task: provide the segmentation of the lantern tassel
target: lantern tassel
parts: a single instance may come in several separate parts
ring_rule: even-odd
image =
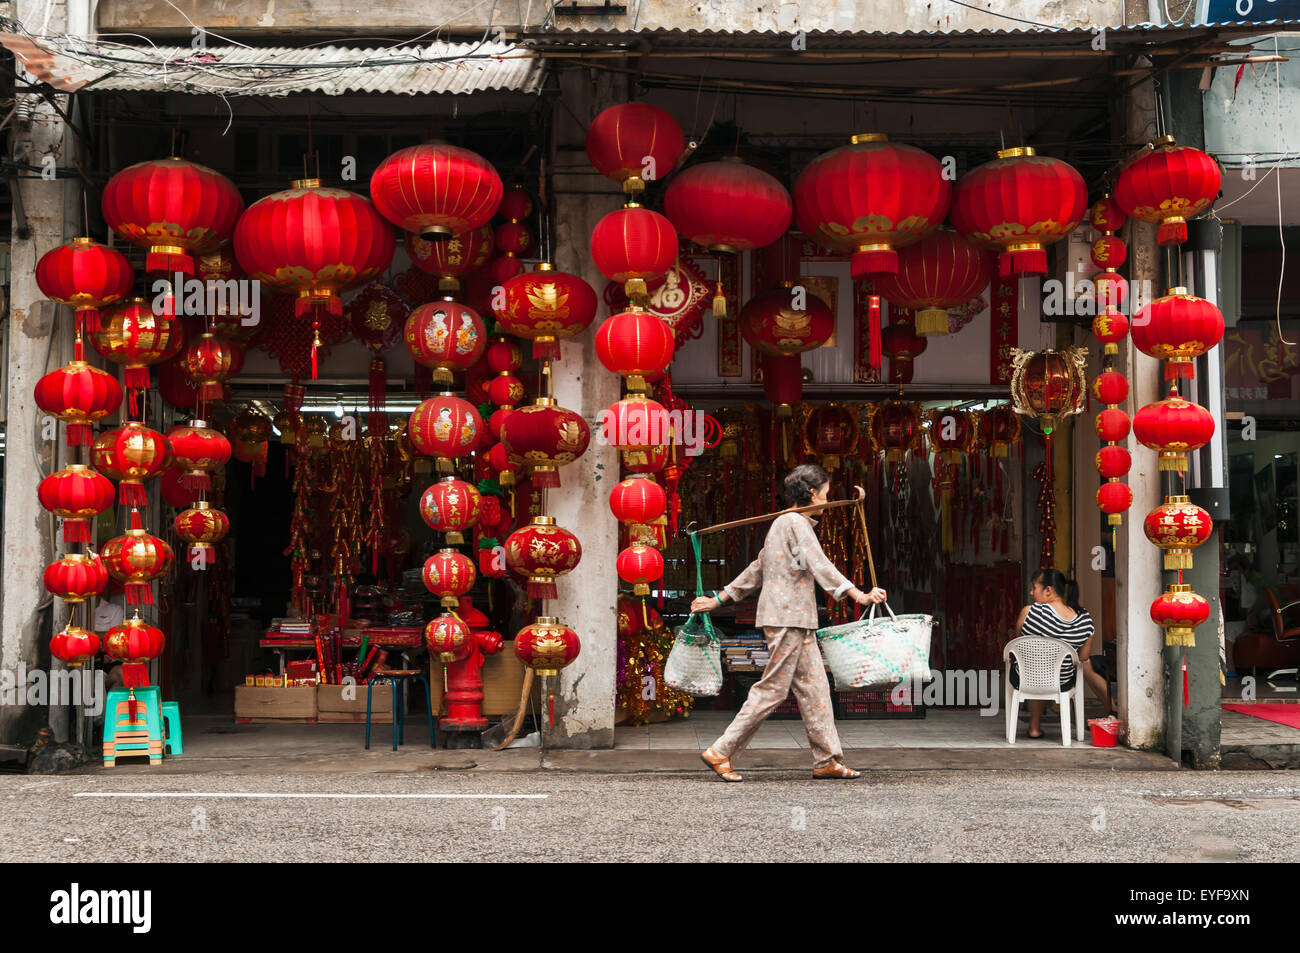
[[[67,423],[66,428],[66,442],[69,447],[88,446],[92,445],[93,430],[91,425],[87,423]]]
[[[183,486],[188,489],[205,491],[211,489],[211,476],[207,471],[195,470],[193,471],[187,471],[183,474],[182,481]]]
[[[128,409],[130,416],[134,419],[138,419],[142,416],[140,412],[139,399],[139,395],[135,389],[127,388],[126,393],[127,393]]]
[[[553,337],[542,337],[534,340],[532,350],[533,358],[539,360],[558,360],[562,356],[558,340]]]
[[[533,471],[531,481],[534,488],[556,488],[561,486],[558,470],[553,468],[536,467]]]
[[[1178,218],[1163,222],[1158,226],[1157,235],[1157,242],[1159,246],[1180,245],[1188,239],[1188,232],[1185,220]]]
[[[192,257],[186,254],[169,251],[158,251],[150,250],[146,257],[146,271],[150,273],[161,273],[169,276],[175,272],[180,272],[188,276],[194,275],[194,262]]]
[[[70,518],[65,518],[63,525],[63,539],[66,544],[79,543],[90,543],[89,521],[84,519]]]
[[[148,501],[146,492],[142,483],[131,480],[122,480],[119,486],[119,500],[122,505],[128,507],[141,507],[147,505]]]
[[[127,366],[124,375],[124,387],[146,390],[150,387],[150,377],[148,367],[144,366]]]
[[[214,380],[204,380],[199,388],[198,399],[204,404],[214,401],[221,401],[224,397],[224,388],[222,382]]]
[[[1021,248],[1003,252],[999,257],[999,273],[1001,277],[1008,277],[1027,274],[1040,275],[1047,273],[1047,261],[1046,250],[1040,246],[1035,248]]]
[[[144,687],[150,685],[148,664],[139,663],[127,663],[122,666],[124,685],[130,689],[128,700],[129,704],[140,705],[139,700],[134,698],[133,687]],[[133,712],[130,717],[134,720],[135,716]]]
[[[386,403],[386,363],[381,356],[370,361],[368,382],[369,410],[368,429],[371,436],[383,436],[387,430],[387,422],[384,410]]]
[[[869,340],[869,361],[871,369],[879,371],[882,365],[881,296],[872,294],[868,299]]]
[[[1188,707],[1190,702],[1189,681],[1186,660],[1186,650],[1184,649],[1182,656],[1182,662],[1181,667],[1183,686],[1183,695],[1184,707]]]
[[[713,314],[715,318],[725,318],[727,315],[727,308],[725,292],[721,280],[716,283],[716,290],[712,306]]]
[[[558,598],[558,588],[553,580],[540,577],[530,577],[527,587],[527,593],[530,598],[542,600],[552,600]]]
[[[151,585],[149,583],[131,582],[124,585],[127,604],[133,606],[154,604]]]
[[[102,329],[101,316],[98,308],[83,308],[76,312],[79,327],[85,333],[99,333]]]
[[[135,530],[144,530],[143,519],[138,509],[132,508],[129,519],[130,529]]]
[[[871,277],[875,275],[890,275],[897,274],[898,268],[898,254],[892,248],[883,247],[862,249],[854,253],[851,258],[851,274],[853,279],[857,280]]]
[[[215,551],[213,547],[206,545],[195,545],[190,547],[188,555],[189,559],[192,564],[196,562],[200,565],[205,566],[209,566],[215,564]]]

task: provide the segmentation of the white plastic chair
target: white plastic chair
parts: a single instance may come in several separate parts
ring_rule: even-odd
[[[1070,704],[1073,700],[1079,742],[1085,738],[1083,677],[1077,652],[1067,643],[1056,639],[1034,636],[1022,636],[1011,640],[1004,649],[1006,735],[1008,744],[1015,744],[1021,700],[1053,700],[1059,703],[1061,716],[1062,744],[1067,747],[1071,745]],[[1064,693],[1060,688],[1060,674],[1063,662],[1068,657],[1074,661],[1075,685]],[[1013,654],[1018,664],[1020,688],[1013,687],[1010,680],[1011,660]]]

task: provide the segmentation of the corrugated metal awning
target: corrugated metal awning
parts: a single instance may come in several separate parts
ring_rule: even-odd
[[[225,46],[201,48],[148,46],[98,42],[53,51],[27,36],[0,32],[0,44],[11,50],[33,76],[61,91],[138,91],[237,96],[283,96],[296,93],[343,94],[347,93],[466,94],[488,91],[536,92],[542,85],[545,67],[533,52],[505,42],[465,43],[438,42],[425,46],[370,48],[328,46],[308,48]]]

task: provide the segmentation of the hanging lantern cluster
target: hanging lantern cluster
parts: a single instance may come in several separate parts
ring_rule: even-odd
[[[1131,458],[1128,450],[1118,444],[1127,438],[1130,428],[1129,417],[1119,406],[1127,400],[1129,386],[1123,375],[1111,369],[1103,371],[1093,383],[1092,394],[1105,408],[1095,418],[1096,433],[1103,443],[1095,458],[1095,465],[1103,481],[1096,494],[1097,506],[1107,515],[1109,525],[1115,526],[1122,523],[1122,515],[1132,504],[1132,490],[1121,480],[1131,469]]]
[[[651,584],[663,577],[664,563],[660,547],[635,540],[648,538],[658,543],[660,538],[657,532],[648,535],[637,528],[666,525],[667,495],[653,474],[635,474],[619,483],[610,491],[609,506],[616,519],[626,527],[628,538],[633,541],[619,553],[616,564],[618,574],[622,580],[633,585],[635,595],[644,597],[649,594]]]

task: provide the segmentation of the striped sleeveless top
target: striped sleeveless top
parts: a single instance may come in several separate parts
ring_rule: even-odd
[[[1087,611],[1079,610],[1073,620],[1064,621],[1048,603],[1032,603],[1022,627],[1021,634],[1027,636],[1037,636],[1058,639],[1067,643],[1077,651],[1094,635],[1094,623]],[[1061,683],[1063,688],[1073,680],[1074,666],[1072,659],[1068,657],[1063,660],[1061,672]]]

